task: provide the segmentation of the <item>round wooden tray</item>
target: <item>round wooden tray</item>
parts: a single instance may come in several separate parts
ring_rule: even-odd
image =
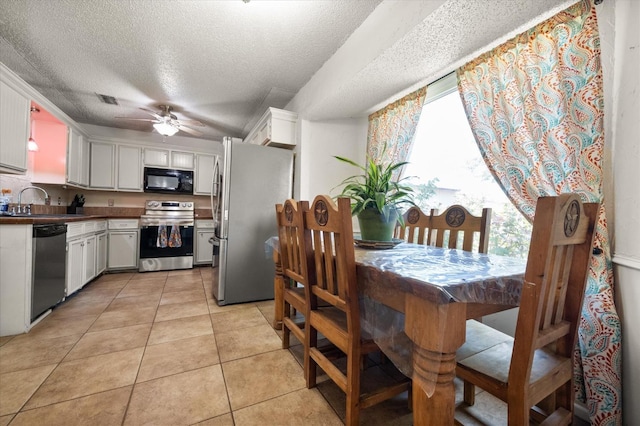
[[[399,244],[404,242],[404,240],[394,238],[392,241],[373,241],[369,240],[353,239],[356,246],[366,249],[371,249],[380,250],[391,249]]]

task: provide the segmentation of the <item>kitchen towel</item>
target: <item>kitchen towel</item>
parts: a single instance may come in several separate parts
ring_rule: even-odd
[[[158,227],[158,233],[156,245],[158,247],[163,248],[167,247],[167,226],[161,223]]]
[[[173,247],[177,248],[182,246],[182,242],[181,237],[179,226],[174,224],[175,225],[172,225],[169,239],[168,243],[169,247]],[[165,230],[165,234],[166,236],[166,232]]]

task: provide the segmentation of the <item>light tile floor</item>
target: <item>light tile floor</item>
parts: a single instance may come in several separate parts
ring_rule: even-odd
[[[0,425],[193,425],[340,425],[344,416],[344,394],[330,381],[320,381],[315,389],[306,389],[301,367],[302,350],[299,344],[288,350],[281,349],[280,333],[272,329],[273,301],[219,307],[210,295],[211,268],[196,268],[192,270],[148,273],[125,273],[104,275],[67,300],[27,334],[0,338]],[[362,411],[361,425],[412,425],[412,418],[405,395]],[[505,406],[500,402],[481,392],[474,407],[459,407],[455,416],[466,424],[504,424]],[[385,367],[373,365],[366,375],[385,375]],[[492,417],[479,417],[477,408],[493,413]]]

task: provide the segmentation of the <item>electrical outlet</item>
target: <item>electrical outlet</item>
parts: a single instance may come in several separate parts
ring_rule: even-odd
[[[114,205],[114,200],[112,199],[108,199],[108,205],[109,207],[113,207]]]

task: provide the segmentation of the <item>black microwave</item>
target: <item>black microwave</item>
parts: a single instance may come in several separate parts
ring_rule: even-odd
[[[180,194],[193,194],[193,171],[154,168],[144,167],[144,192]]]

